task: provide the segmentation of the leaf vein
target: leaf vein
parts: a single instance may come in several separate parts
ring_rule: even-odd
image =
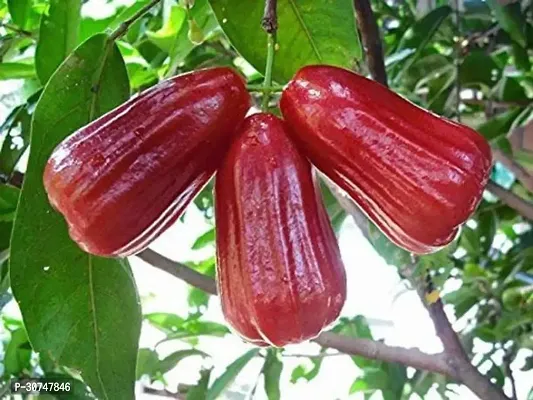
[[[312,48],[319,61],[322,62],[322,57],[318,48],[318,47],[314,41],[311,34],[304,21],[300,11],[297,6],[294,0],[289,0],[289,4],[290,4],[292,8],[294,13],[299,21],[300,24],[309,41]]]
[[[89,288],[91,307],[92,311],[91,314],[93,321],[94,334],[95,350],[95,369],[96,375],[100,384],[101,388],[106,399],[109,399],[104,383],[103,383],[100,371],[100,364],[99,343],[98,328],[96,316],[96,311],[94,291],[93,278],[93,269],[92,256],[88,254]]]

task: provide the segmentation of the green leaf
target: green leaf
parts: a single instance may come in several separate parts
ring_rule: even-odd
[[[525,17],[521,10],[521,6],[519,0],[506,5],[503,5],[501,0],[487,0],[487,3],[493,12],[502,29],[506,31],[512,39],[523,47],[526,47],[525,24]]]
[[[10,222],[9,221],[14,221],[20,191],[18,188],[5,184],[0,184],[0,221]]]
[[[188,357],[195,356],[210,357],[206,353],[196,349],[187,349],[185,350],[180,350],[172,353],[159,362],[158,369],[161,374],[163,374],[171,370],[176,367],[179,362]]]
[[[68,393],[60,393],[54,394],[54,400],[94,400],[96,399],[87,386],[81,381],[70,376],[56,373],[49,373],[44,376],[44,381],[52,383],[56,382],[63,383],[70,383],[70,389]]]
[[[483,135],[487,140],[491,141],[507,134],[513,122],[520,114],[522,110],[519,108],[513,108],[504,113],[500,114],[493,118],[483,123],[477,127],[477,131]]]
[[[488,252],[492,246],[493,241],[497,230],[498,224],[496,213],[493,211],[482,213],[478,218],[478,225],[476,229],[478,231],[481,253],[484,254]]]
[[[338,0],[333,3],[329,0],[288,0],[278,3],[277,9],[279,26],[277,37],[279,48],[276,52],[273,70],[273,79],[282,84],[291,79],[298,69],[308,64],[327,64],[350,68],[363,56],[355,25],[353,3],[349,0]],[[260,72],[264,71],[266,60],[267,37],[260,24],[265,4],[261,1],[211,0],[211,4],[220,25],[238,52]]]
[[[176,5],[171,8],[170,16],[161,29],[156,32],[148,31],[146,33],[150,41],[156,45],[162,50],[168,53],[171,49],[174,42],[174,38],[183,25],[186,25],[186,17],[187,15],[185,9],[177,5]]]
[[[136,379],[139,380],[142,376],[147,375],[150,377],[152,377],[157,368],[159,361],[158,353],[154,350],[146,348],[141,348],[138,352],[137,362],[136,369]]]
[[[527,95],[524,87],[520,85],[519,80],[514,77],[504,75],[500,80],[494,90],[496,97],[496,99],[505,102],[523,101],[527,101]],[[525,115],[529,114],[530,110],[524,110],[523,114]]]
[[[331,331],[347,336],[369,339],[373,339],[372,334],[365,317],[360,315],[352,318],[341,317]],[[369,369],[376,368],[379,362],[359,356],[351,356],[352,360],[360,369]]]
[[[191,315],[187,320],[177,315],[168,313],[153,313],[145,315],[146,320],[155,327],[167,334],[166,340],[182,339],[200,336],[202,335],[223,336],[230,332],[225,325],[213,322],[199,320],[199,315]]]
[[[398,267],[404,265],[410,261],[410,254],[393,243],[383,234],[379,228],[369,221],[368,227],[369,229],[369,238],[373,246],[378,253],[387,263]]]
[[[208,391],[209,382],[212,369],[204,369],[200,371],[200,378],[197,384],[192,388],[188,391],[186,399],[189,400],[206,400]]]
[[[177,33],[169,53],[170,65],[166,76],[174,75],[178,67],[197,45],[189,40],[188,34],[189,32],[189,24],[183,24]],[[213,33],[219,25],[210,7],[208,0],[196,0],[192,9],[188,11],[205,37],[206,37]]]
[[[397,47],[396,52],[407,49],[414,49],[416,50],[403,65],[401,69],[395,77],[395,81],[398,83],[402,76],[414,62],[418,59],[422,52],[433,37],[441,25],[445,20],[451,14],[452,10],[449,6],[441,6],[431,11],[421,19],[413,23],[413,24],[404,34]]]
[[[115,45],[109,46],[108,35],[100,34],[89,39],[73,52],[50,79],[35,110],[32,129],[31,152],[20,199],[12,238],[10,268],[12,289],[20,308],[30,340],[36,352],[46,352],[59,363],[78,371],[99,399],[108,400],[128,400],[134,398],[135,366],[141,322],[140,306],[133,277],[127,261],[95,257],[83,252],[69,237],[64,218],[50,207],[42,182],[43,171],[48,158],[57,144],[72,132],[125,101],[129,95],[128,79],[123,61]],[[99,90],[93,91],[96,83]]]
[[[472,51],[464,58],[460,68],[460,79],[463,86],[483,85],[490,88],[498,81],[501,75],[502,71],[498,66],[493,58],[484,51],[480,50]]]
[[[207,307],[210,296],[209,294],[202,290],[194,287],[189,287],[188,302],[189,306],[197,309],[197,311],[202,311]],[[189,263],[190,267],[196,270],[204,275],[211,277],[215,277],[216,268],[215,261],[215,257],[212,257],[196,265],[192,265]]]
[[[231,385],[237,376],[248,363],[251,360],[259,353],[259,349],[252,349],[247,352],[238,358],[226,368],[225,372],[213,382],[207,394],[207,400],[215,400],[225,391],[227,387]]]
[[[294,368],[291,374],[290,382],[294,384],[300,379],[304,379],[308,381],[308,382],[312,380],[317,376],[320,371],[321,366],[323,359],[321,356],[316,358],[309,358],[313,366],[309,367],[307,365],[301,364]],[[325,352],[325,348],[321,348],[321,353]]]
[[[360,377],[355,380],[352,384],[349,390],[349,394],[358,393],[356,392],[374,393],[375,389],[371,388],[369,384],[365,381],[364,377]]]
[[[532,66],[529,58],[528,49],[513,41],[512,46],[512,52],[515,63],[518,68],[519,69],[527,73],[531,71]]]
[[[81,2],[78,0],[50,0],[50,6],[48,14],[43,14],[40,25],[39,38],[35,54],[35,62],[38,77],[43,85],[47,82],[57,68],[75,47],[78,43],[78,35],[80,18]]]
[[[34,77],[36,75],[35,66],[32,64],[23,63],[19,62],[5,62],[0,64],[0,80],[15,79],[25,79]]]
[[[6,136],[0,150],[0,173],[7,177],[12,174],[19,160],[29,145],[31,129],[31,119],[35,104],[40,96],[41,91],[29,97],[27,104],[18,107],[12,114],[6,123],[0,128],[0,132]]]
[[[196,288],[190,288],[188,296],[188,303],[190,307],[196,308],[197,311],[204,312],[206,309],[209,301],[210,295],[204,291],[200,289]]]
[[[12,21],[22,29],[26,29],[26,23],[32,9],[32,0],[8,0],[7,3],[9,11],[11,15]]]
[[[345,221],[347,214],[343,207],[339,203],[327,185],[321,179],[321,188],[322,198],[330,219],[332,227],[337,235],[339,234],[343,223]]]
[[[195,250],[201,249],[208,245],[213,243],[215,240],[216,236],[215,229],[213,228],[203,234],[199,237],[196,240],[192,246],[192,249]]]
[[[31,367],[30,362],[32,351],[26,332],[23,327],[11,332],[11,338],[5,350],[4,358],[3,362],[6,373],[17,376],[18,375],[25,370],[30,371]]]
[[[278,351],[275,349],[268,349],[267,354],[264,365],[262,371],[263,376],[264,374],[264,381],[265,391],[267,395],[268,400],[278,400],[281,398],[280,385],[280,379],[283,367],[283,365],[278,356]]]
[[[177,331],[181,328],[185,321],[185,319],[180,317],[176,314],[164,313],[152,313],[144,316],[145,319],[155,327],[159,329],[164,333],[169,334]]]
[[[229,333],[228,328],[224,325],[215,322],[192,320],[194,321],[189,321],[182,326],[180,330],[168,335],[165,341],[169,340],[182,339],[194,338],[198,336],[203,336],[205,335],[221,337]]]

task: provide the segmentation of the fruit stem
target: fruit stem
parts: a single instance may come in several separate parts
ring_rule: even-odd
[[[269,93],[273,93],[280,92],[285,88],[281,85],[272,84],[271,86],[266,86],[263,84],[249,84],[247,85],[246,86],[247,90],[251,92],[263,92],[268,91]]]
[[[268,111],[268,106],[270,98],[271,91],[272,85],[272,71],[274,59],[275,52],[276,38],[275,33],[268,33],[267,52],[267,60],[265,70],[265,77],[263,85],[263,96],[261,109],[264,112]]]
[[[272,71],[276,45],[276,34],[278,26],[277,19],[277,0],[265,0],[265,5],[263,17],[261,23],[263,29],[267,34],[267,59],[266,63],[263,87],[263,95],[261,108],[263,112],[267,112],[270,98],[272,83]]]

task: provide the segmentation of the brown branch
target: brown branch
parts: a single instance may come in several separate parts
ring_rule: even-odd
[[[424,353],[417,349],[409,349],[387,345],[381,342],[365,339],[347,337],[330,332],[324,332],[312,341],[325,347],[333,348],[350,355],[358,355],[377,360],[399,363],[445,375],[453,379],[459,379],[445,362],[442,354],[435,355]],[[195,271],[183,264],[171,260],[151,250],[146,250],[136,255],[141,259],[156,268],[164,271],[212,295],[216,295],[216,285],[213,279]]]
[[[472,105],[487,106],[489,103],[493,107],[499,108],[518,107],[524,107],[529,105],[533,103],[533,99],[520,100],[510,101],[500,101],[489,99],[462,99],[462,102],[466,104]]]
[[[29,31],[22,29],[14,25],[6,23],[0,23],[0,27],[2,27],[8,30],[10,30],[20,35],[32,38],[33,37],[33,33]]]
[[[533,176],[521,165],[512,158],[502,151],[500,149],[492,148],[492,152],[494,160],[498,161],[502,164],[513,173],[516,177],[524,186],[527,189],[531,192],[533,192]]]
[[[508,190],[502,187],[493,181],[489,181],[486,187],[488,191],[500,199],[503,203],[517,211],[521,215],[529,220],[533,220],[533,203],[525,200]]]
[[[416,289],[420,298],[428,311],[434,325],[436,333],[443,345],[444,349],[443,355],[446,363],[454,372],[453,376],[457,377],[458,381],[465,385],[483,400],[508,400],[501,389],[491,383],[489,379],[480,373],[477,368],[472,365],[461,343],[458,335],[454,330],[445,313],[443,303],[440,298],[433,302],[429,303],[426,300],[427,289],[425,283],[415,276],[416,264],[416,259],[414,256],[411,264],[402,268],[402,273],[411,283]]]
[[[266,33],[272,35],[276,33],[278,27],[277,16],[277,0],[265,0],[265,5],[264,12],[261,24]]]
[[[366,56],[366,59],[370,73],[373,79],[387,87],[387,75],[384,62],[383,53],[382,42],[380,37],[378,25],[369,0],[354,0],[353,4],[355,9],[358,24]]]
[[[387,345],[382,342],[368,339],[348,337],[329,332],[324,332],[312,341],[324,347],[333,348],[343,353],[361,356],[371,359],[389,362],[399,363],[419,369],[441,374],[449,377],[453,379],[459,380],[453,369],[447,364],[443,354],[428,354],[414,348],[405,348]]]
[[[214,280],[190,268],[186,265],[169,259],[158,253],[150,249],[147,249],[136,255],[136,256],[149,264],[174,276],[184,281],[192,286],[196,287],[210,294],[217,295],[216,284]]]

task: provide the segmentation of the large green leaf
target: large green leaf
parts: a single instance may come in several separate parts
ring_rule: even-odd
[[[128,263],[124,260],[98,258],[85,253],[69,238],[66,225],[61,215],[54,211],[48,203],[42,180],[44,167],[54,147],[70,133],[125,101],[129,95],[128,77],[117,47],[109,43],[107,35],[101,34],[89,39],[71,54],[52,77],[45,89],[34,113],[31,142],[31,152],[20,200],[12,240],[10,266],[12,289],[21,310],[31,343],[37,352],[44,352],[60,363],[78,371],[101,400],[131,400],[134,396],[135,366],[141,321],[141,314],[135,285]]]
[[[51,0],[48,14],[43,14],[40,27],[39,35],[39,39],[36,50],[35,60],[38,77],[44,86],[56,69],[75,47],[78,42],[81,2],[78,0]]]
[[[352,68],[362,55],[355,23],[352,0],[338,0],[334,2],[327,0],[282,0],[277,3],[279,29],[276,37],[280,48],[276,51],[273,73],[274,80],[283,83],[289,80],[300,67],[310,64],[328,64]],[[212,7],[222,28],[239,53],[259,71],[264,71],[266,60],[267,36],[261,27],[264,5],[263,1],[210,0]]]
[[[248,363],[252,359],[259,353],[259,349],[252,349],[247,352],[238,358],[232,363],[227,367],[223,374],[214,381],[207,394],[207,400],[214,400],[218,398],[224,391],[235,379],[237,376]]]
[[[26,27],[26,23],[31,12],[32,4],[32,0],[8,0],[7,2],[9,11],[12,19],[14,23],[23,29],[27,28]]]

